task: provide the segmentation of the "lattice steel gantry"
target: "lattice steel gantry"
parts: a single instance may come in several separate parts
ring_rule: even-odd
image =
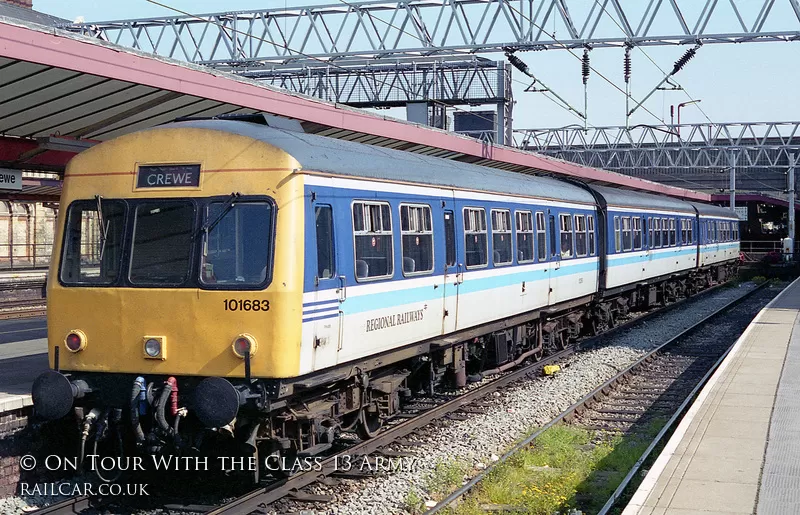
[[[796,0],[653,0],[624,3],[620,0],[600,0],[578,3],[573,0],[407,0],[359,2],[341,1],[334,4],[247,11],[75,24],[65,27],[115,43],[164,56],[219,67],[258,67],[304,60],[324,66],[319,60],[343,62],[349,59],[416,58],[423,56],[501,52],[508,48],[522,51],[586,47],[598,48],[607,47],[734,43],[760,41],[789,41],[800,39],[800,3]]]
[[[730,189],[728,174],[731,168],[741,171],[738,177],[739,188],[761,191],[784,191],[786,187],[785,173],[790,167],[790,154],[800,154],[800,121],[787,122],[757,122],[671,125],[639,125],[629,128],[622,126],[584,128],[579,126],[539,129],[515,129],[514,144],[518,147],[585,165],[652,179],[662,182],[687,184],[692,182],[702,189]],[[757,175],[750,176],[750,171]]]

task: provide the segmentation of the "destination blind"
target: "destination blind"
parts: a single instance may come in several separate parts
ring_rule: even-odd
[[[176,188],[199,187],[200,175],[200,164],[192,165],[143,165],[139,166],[137,174],[137,188]]]

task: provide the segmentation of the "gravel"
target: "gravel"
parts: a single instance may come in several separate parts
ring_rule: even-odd
[[[460,462],[472,469],[464,479],[484,468],[533,428],[544,425],[583,396],[669,337],[691,326],[717,309],[756,286],[751,283],[746,283],[735,288],[724,288],[697,299],[690,300],[675,310],[661,314],[608,338],[604,346],[576,354],[561,363],[561,372],[552,376],[537,378],[494,394],[493,402],[484,413],[472,415],[468,420],[439,422],[406,439],[421,442],[421,446],[393,448],[415,456],[403,469],[388,475],[380,475],[364,480],[346,480],[334,487],[317,484],[306,489],[309,493],[333,496],[337,500],[324,506],[282,500],[273,506],[275,513],[300,512],[311,514],[388,514],[405,513],[408,493],[414,491],[429,507],[433,505],[427,490],[429,479],[438,464]],[[19,514],[36,506],[61,500],[56,498],[11,497],[0,500],[0,515]]]
[[[482,414],[476,414],[464,421],[452,421],[408,438],[423,442],[425,446],[401,448],[416,457],[413,469],[363,480],[344,480],[342,485],[332,487],[313,485],[307,489],[310,493],[333,495],[337,501],[315,510],[308,504],[283,501],[273,506],[277,513],[300,511],[317,514],[334,513],[344,515],[405,513],[407,496],[411,490],[432,506],[427,489],[430,476],[438,464],[461,462],[472,468],[464,480],[489,464],[532,429],[544,425],[590,391],[670,337],[691,326],[729,302],[756,287],[751,282],[735,288],[724,288],[698,299],[691,300],[673,311],[658,315],[608,339],[605,346],[576,354],[561,363],[562,371],[555,375],[535,379],[494,394],[495,405]]]

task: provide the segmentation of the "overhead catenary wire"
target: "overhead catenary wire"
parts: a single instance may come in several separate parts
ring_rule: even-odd
[[[595,2],[621,31],[626,34],[625,30],[611,13],[606,9],[605,2],[601,3],[599,0],[595,0]],[[636,48],[664,75],[668,75],[666,71],[646,52],[644,48],[640,46],[636,46]],[[625,75],[630,78],[630,49],[635,46],[632,43],[626,44],[625,61]],[[676,81],[673,82],[683,91],[690,100],[695,100],[688,90]],[[697,105],[697,107],[709,123],[715,124],[701,106]],[[627,105],[626,107],[626,113],[628,112]]]
[[[347,71],[347,69],[323,60],[294,50],[285,45],[249,34],[236,29],[229,30],[247,37],[251,37],[260,41],[279,46],[289,51],[308,58],[314,60],[322,62],[330,66]],[[164,4],[156,0],[145,0],[151,3],[186,16],[205,21],[207,20],[177,8]],[[565,162],[563,165],[556,159],[551,159],[550,162],[553,168],[560,170],[569,175],[575,173],[567,167]],[[229,29],[218,22],[211,22],[225,30]],[[488,121],[492,120],[478,115],[478,117]],[[435,102],[446,106],[446,102]],[[474,115],[474,113],[464,110],[460,110],[469,113]],[[387,85],[385,81],[380,81],[385,85]]]
[[[228,28],[218,22],[211,22],[219,27],[223,30],[230,30],[238,34],[264,42],[281,47],[304,57],[321,62],[329,66],[349,72],[346,68],[295,50],[285,45],[232,28]],[[148,2],[189,17],[195,18],[204,21],[208,21],[201,17],[162,3],[157,0],[146,0]],[[562,164],[558,158],[551,158],[549,163],[556,169],[570,175],[575,172],[568,167],[566,162]],[[494,121],[466,110],[460,109],[455,106],[450,106],[457,110],[471,114],[487,121]],[[591,66],[590,69],[619,90],[621,89]],[[384,85],[391,87],[397,87],[380,80],[378,81]],[[445,102],[437,101],[430,101],[441,105],[448,106]],[[658,119],[658,117],[650,111],[646,109],[643,109]],[[545,96],[550,100],[558,105],[554,99]],[[570,51],[570,54],[576,57],[575,54]]]
[[[542,92],[543,96],[552,102],[557,106],[586,121],[585,114],[572,107],[569,103],[552,89],[531,73],[527,65],[522,60],[515,56],[511,50],[506,50],[505,54],[510,63],[525,75],[533,79],[533,84],[528,84],[512,77],[511,80],[526,87],[526,91]],[[423,43],[427,43],[421,37],[378,17],[374,17],[370,16],[370,20],[377,20],[386,25]],[[345,0],[337,0],[343,4],[356,10],[360,7]],[[538,82],[543,87],[540,89],[530,89]],[[556,101],[549,97],[548,93],[558,100]]]

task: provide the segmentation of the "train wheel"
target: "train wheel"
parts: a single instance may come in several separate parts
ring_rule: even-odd
[[[377,410],[373,413],[370,413],[368,409],[362,409],[358,424],[357,425],[357,435],[363,440],[371,439],[373,437],[379,432],[383,424],[381,419]]]

